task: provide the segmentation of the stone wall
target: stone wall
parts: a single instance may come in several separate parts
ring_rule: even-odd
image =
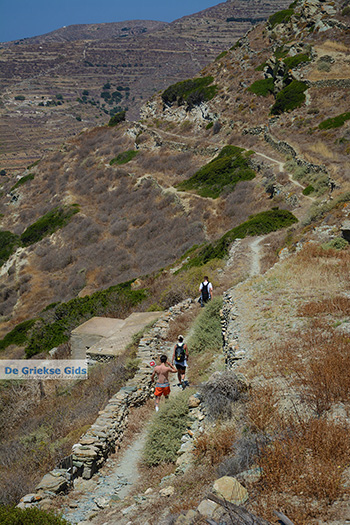
[[[221,321],[223,341],[223,350],[225,358],[225,365],[226,369],[230,369],[234,367],[236,362],[246,356],[246,350],[240,345],[239,338],[239,333],[236,321],[237,317],[237,311],[234,304],[230,290],[223,293],[223,306],[221,312]]]
[[[24,508],[41,504],[61,492],[67,492],[73,485],[74,479],[81,476],[85,479],[90,479],[94,473],[98,471],[110,454],[119,448],[127,423],[130,407],[141,405],[153,395],[154,387],[150,380],[152,369],[149,363],[168,350],[165,343],[169,322],[190,308],[193,302],[190,298],[170,308],[162,315],[151,329],[139,342],[137,353],[137,357],[140,361],[139,369],[133,378],[111,398],[104,409],[100,411],[98,418],[88,430],[72,448],[72,453],[60,463],[60,468],[56,468],[44,476],[32,494],[28,494],[21,499],[19,507]]]
[[[307,162],[299,157],[295,149],[289,144],[285,141],[281,141],[273,137],[268,131],[267,126],[257,126],[257,127],[245,129],[242,133],[244,135],[248,134],[255,135],[264,134],[264,140],[277,151],[283,155],[290,156],[300,166],[306,167],[309,172],[318,173],[322,172],[327,174],[327,170],[325,166]]]
[[[332,87],[343,88],[348,89],[350,86],[350,79],[327,79],[323,80],[312,81],[308,80],[302,80],[310,87],[322,88],[325,87]]]
[[[327,168],[323,165],[319,165],[308,162],[300,158],[295,150],[291,145],[284,141],[280,141],[274,138],[269,132],[265,131],[264,136],[265,141],[272,146],[275,150],[284,155],[291,156],[296,162],[299,166],[306,167],[309,172],[318,173],[322,172],[323,173],[327,173]]]

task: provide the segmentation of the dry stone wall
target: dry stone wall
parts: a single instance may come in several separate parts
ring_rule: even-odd
[[[247,351],[240,342],[239,337],[239,331],[237,323],[237,319],[238,313],[233,300],[230,289],[223,294],[223,306],[221,312],[221,321],[223,341],[223,350],[225,358],[225,365],[226,369],[231,369],[235,366],[236,362],[246,356]]]
[[[72,448],[72,454],[61,462],[60,467],[53,470],[44,476],[32,494],[28,494],[21,499],[19,507],[24,508],[39,505],[61,492],[67,492],[73,485],[73,480],[78,477],[89,479],[104,463],[110,454],[119,448],[127,423],[128,415],[131,407],[141,405],[153,395],[154,389],[151,379],[151,371],[150,362],[166,351],[165,341],[170,321],[190,308],[193,302],[190,298],[170,308],[163,314],[146,335],[139,342],[137,353],[137,359],[141,360],[138,370],[134,377],[111,398],[94,423]]]
[[[289,144],[285,141],[281,141],[273,137],[267,130],[267,126],[258,126],[256,127],[250,128],[243,130],[242,134],[245,135],[247,134],[254,135],[264,134],[264,140],[277,151],[283,155],[290,156],[299,166],[306,167],[309,172],[318,173],[322,172],[327,174],[327,168],[323,165],[319,165],[312,163],[310,163],[299,157],[295,149]]]

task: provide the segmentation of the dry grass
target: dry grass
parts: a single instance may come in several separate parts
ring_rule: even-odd
[[[319,321],[313,327],[303,333],[299,332],[289,337],[287,342],[275,351],[279,357],[278,366],[279,370],[288,378],[288,382],[297,390],[302,401],[319,416],[331,408],[333,404],[341,402],[346,403],[350,401],[350,357],[349,336],[337,332],[331,327]]]
[[[161,481],[164,477],[168,476],[173,473],[175,469],[175,465],[170,463],[166,463],[153,467],[148,467],[142,462],[138,463],[138,468],[140,475],[138,482],[134,486],[132,490],[132,494],[137,494],[144,493],[148,488],[157,489]]]
[[[350,298],[342,296],[335,296],[335,297],[307,303],[301,306],[299,310],[299,315],[304,316],[317,316],[330,314],[333,316],[340,316],[344,317],[350,315]]]
[[[264,275],[253,279],[239,287],[235,292],[234,300],[239,306],[237,320],[246,340],[251,343],[252,353],[250,360],[240,366],[239,371],[251,380],[252,386],[245,409],[245,426],[240,428],[234,448],[235,454],[225,458],[220,467],[221,474],[236,475],[248,468],[261,467],[263,474],[259,482],[250,482],[249,487],[251,505],[254,513],[274,522],[273,510],[284,512],[295,524],[302,525],[326,522],[330,515],[340,523],[345,521],[341,508],[341,500],[348,501],[348,467],[350,456],[350,446],[348,436],[350,426],[350,355],[349,336],[346,330],[349,314],[349,301],[347,294],[349,287],[350,251],[323,250],[317,243],[308,243],[300,252],[285,260]],[[245,437],[250,437],[258,446],[259,453],[255,451],[248,467],[238,462],[238,445]]]
[[[286,514],[295,523],[302,525],[310,524],[310,520],[318,516],[325,516],[327,506],[344,495],[344,487],[342,483],[342,473],[350,458],[350,446],[348,438],[349,426],[343,423],[330,422],[324,419],[312,419],[308,421],[290,421],[284,432],[259,454],[258,462],[263,474],[258,486],[259,500],[255,507],[261,510],[263,506],[270,509],[264,516],[271,519],[271,509],[277,508]]]
[[[202,499],[205,499],[212,486],[213,482],[216,478],[216,471],[209,463],[196,465],[184,473],[186,474],[176,477],[173,484],[175,488],[177,497],[172,502],[170,509],[173,513],[178,513],[196,507]]]
[[[258,385],[251,390],[249,402],[247,403],[246,416],[248,420],[250,429],[255,433],[258,432],[262,432],[269,433],[277,427],[279,420],[279,415],[277,401],[277,396],[274,388],[270,384]]]
[[[318,140],[318,141],[310,145],[309,146],[309,150],[314,153],[315,153],[319,156],[326,157],[324,158],[330,159],[334,159],[336,155],[335,155],[334,151],[331,150],[328,145],[320,140]]]
[[[9,504],[17,502],[24,494],[29,493],[44,474],[51,469],[70,452],[73,445],[92,423],[112,395],[117,392],[130,376],[130,372],[124,367],[125,357],[106,365],[98,365],[92,369],[87,380],[76,382],[54,382],[44,385],[44,391],[40,392],[39,386],[34,381],[27,385],[8,384],[2,385],[1,394],[2,402],[0,416],[1,428],[6,428],[6,433],[2,432],[0,446],[0,470],[1,474],[0,489],[0,504]]]
[[[193,310],[187,311],[181,315],[178,316],[169,322],[169,327],[166,338],[170,341],[177,341],[178,334],[185,334],[189,329],[195,318],[198,311]]]
[[[195,440],[194,447],[194,454],[197,459],[205,463],[209,462],[211,466],[217,465],[223,458],[230,453],[236,436],[236,432],[234,427],[230,425],[231,426],[216,426],[209,431],[201,433]]]

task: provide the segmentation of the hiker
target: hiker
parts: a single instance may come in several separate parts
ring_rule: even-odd
[[[156,366],[153,371],[151,378],[152,382],[154,381],[155,375],[158,375],[157,379],[155,391],[155,409],[158,413],[159,408],[159,404],[161,396],[163,395],[167,401],[170,393],[170,386],[168,376],[169,372],[172,373],[176,373],[177,371],[175,367],[170,363],[169,363],[166,355],[162,355],[160,358],[160,365]]]
[[[213,296],[213,287],[211,282],[209,282],[208,276],[204,276],[203,282],[200,285],[199,290],[201,294],[199,301],[201,305],[201,307],[204,307],[204,304],[208,302]]]
[[[186,344],[182,335],[178,335],[178,341],[174,347],[173,355],[172,358],[172,362],[176,367],[178,375],[178,382],[179,380],[178,386],[182,386],[183,390],[187,386],[185,380],[185,376],[187,364],[189,356],[188,352],[188,348]]]

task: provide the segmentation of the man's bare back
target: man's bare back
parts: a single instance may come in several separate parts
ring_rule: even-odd
[[[169,382],[168,376],[169,372],[173,372],[173,370],[167,366],[166,365],[165,363],[161,363],[161,364],[155,367],[154,370],[158,377],[157,380],[158,383],[165,383]]]
[[[170,363],[168,361],[166,355],[162,355],[160,359],[161,360],[161,364],[155,367],[152,374],[151,379],[153,383],[154,379],[157,374],[157,381],[155,391],[155,405],[156,411],[158,411],[160,398],[163,394],[167,400],[170,393],[170,388],[169,381],[168,377],[169,373],[176,373],[177,371],[175,367]]]

